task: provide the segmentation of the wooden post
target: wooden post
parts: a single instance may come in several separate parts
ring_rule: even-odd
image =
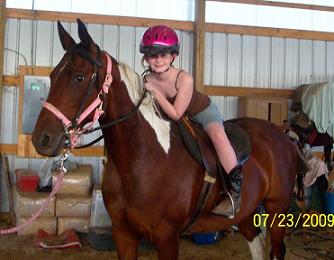
[[[206,0],[195,0],[195,11],[194,34],[194,65],[193,69],[194,79],[195,88],[200,91],[204,93],[204,68],[205,34],[205,6]]]
[[[13,199],[12,184],[10,176],[8,159],[6,156],[0,155],[0,161],[1,171],[4,177],[8,194],[9,210],[9,214],[12,224],[15,224],[15,215],[13,203]]]
[[[0,0],[0,123],[1,125],[2,113],[2,105],[3,85],[3,70],[4,64],[3,66],[4,60],[4,44],[5,34],[6,14],[6,0]]]

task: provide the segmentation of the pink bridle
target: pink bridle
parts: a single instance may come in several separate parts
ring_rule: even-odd
[[[101,96],[108,94],[110,86],[113,80],[112,74],[112,62],[110,57],[105,51],[104,53],[107,59],[107,67],[106,76],[104,82],[100,91],[95,100],[82,112],[77,120],[76,125],[78,126],[95,110],[93,117],[93,120],[81,127],[72,128],[72,122],[57,108],[49,102],[44,102],[42,106],[47,109],[55,115],[63,123],[66,135],[69,136],[70,146],[71,148],[75,148],[81,135],[86,132],[90,130],[97,121],[104,113],[102,106],[103,106],[103,100],[101,100]]]

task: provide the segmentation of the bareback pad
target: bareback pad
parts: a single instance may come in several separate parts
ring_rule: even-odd
[[[204,131],[203,127],[195,123],[186,117],[182,117],[177,123],[182,137],[183,142],[189,152],[196,161],[203,166],[211,177],[219,176],[223,173],[219,172],[222,170],[224,175],[227,173],[221,168],[219,160],[216,151],[211,141],[208,136]],[[225,120],[224,125],[225,131],[240,163],[242,163],[247,159],[251,152],[252,148],[250,138],[247,132],[242,128],[236,124]]]

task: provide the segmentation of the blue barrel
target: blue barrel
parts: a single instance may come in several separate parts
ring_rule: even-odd
[[[325,213],[330,214],[334,214],[334,192],[326,192],[324,193],[325,203]]]

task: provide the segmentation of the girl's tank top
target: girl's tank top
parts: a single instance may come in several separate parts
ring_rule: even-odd
[[[194,88],[193,91],[192,95],[191,100],[187,109],[186,108],[186,113],[190,115],[191,116],[195,115],[200,112],[204,110],[208,107],[210,103],[210,99],[209,96],[204,94],[200,92]],[[177,85],[179,76],[183,70],[180,70],[177,75],[175,83],[175,88],[177,92],[178,90]],[[168,101],[172,104],[175,102],[176,96],[172,97],[174,98],[168,98]]]

